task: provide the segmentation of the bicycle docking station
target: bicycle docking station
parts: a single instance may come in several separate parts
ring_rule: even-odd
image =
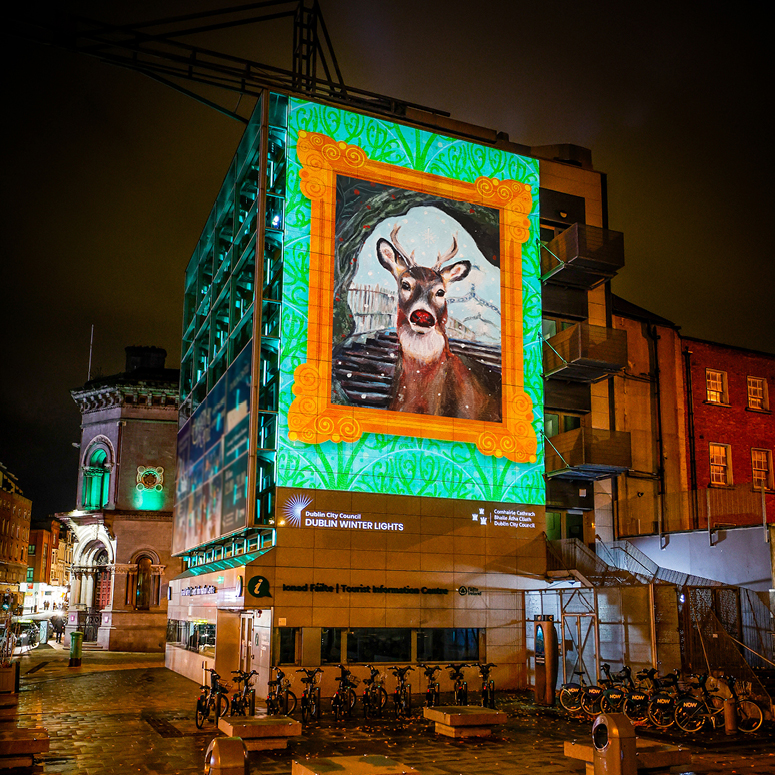
[[[565,741],[564,746],[564,755],[569,758],[584,761],[586,766],[585,775],[635,775],[639,771],[647,771],[652,775],[662,772],[668,773],[673,766],[691,764],[691,755],[690,751],[671,745],[636,737],[633,725],[625,715],[620,713],[600,714],[593,724],[591,743],[580,743],[576,741]]]
[[[505,724],[509,718],[507,714],[493,709],[476,706],[439,706],[431,708],[423,707],[423,717],[435,723],[435,733],[454,738],[481,737],[491,736],[494,725]]]
[[[301,736],[302,732],[301,722],[286,716],[221,716],[218,721],[218,729],[228,736],[241,738],[248,751],[273,750],[287,749],[289,737]]]

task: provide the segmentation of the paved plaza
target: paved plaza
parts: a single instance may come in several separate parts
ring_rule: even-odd
[[[84,652],[82,668],[68,668],[68,653],[48,645],[21,656],[20,727],[45,726],[51,738],[50,752],[39,759],[45,773],[92,775],[202,773],[205,751],[216,732],[210,723],[201,731],[195,728],[194,711],[199,685],[164,668],[161,655]],[[490,739],[476,741],[441,738],[434,733],[432,725],[418,717],[404,723],[387,719],[368,723],[358,718],[336,724],[329,717],[305,729],[303,737],[291,739],[288,750],[250,754],[250,775],[289,775],[293,760],[319,756],[383,754],[416,768],[424,775],[498,774],[503,775],[565,775],[584,772],[583,764],[564,758],[563,743],[567,740],[589,741],[591,724],[568,720],[556,709],[537,710],[525,696],[503,697],[502,708],[510,713],[509,722]],[[775,734],[767,724],[755,738],[726,738],[720,733],[695,737],[687,742],[694,758],[691,767],[676,768],[673,773],[750,773],[775,775]]]

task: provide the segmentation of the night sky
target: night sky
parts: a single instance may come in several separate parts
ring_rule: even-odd
[[[625,268],[613,283],[614,292],[679,324],[687,335],[775,353],[773,250],[769,243],[773,206],[771,128],[769,113],[771,59],[763,25],[730,5],[596,3],[422,0],[321,0],[322,10],[347,84],[449,111],[452,117],[508,133],[513,141],[527,145],[572,143],[592,149],[594,167],[608,173],[610,228],[625,232]],[[125,345],[158,345],[168,350],[167,366],[179,366],[184,271],[240,138],[242,124],[148,79],[85,56],[4,35],[2,213],[0,459],[18,477],[37,517],[74,508],[80,415],[68,392],[86,382],[91,324],[95,326],[92,375],[123,371]],[[277,23],[197,36],[188,42],[290,68],[291,22]],[[73,11],[106,21],[135,22],[235,3],[155,2],[71,4]],[[208,91],[206,96],[235,109],[238,95]],[[243,98],[238,111],[247,116],[253,101]]]

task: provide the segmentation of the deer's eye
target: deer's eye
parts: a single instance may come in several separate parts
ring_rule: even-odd
[[[436,293],[435,295],[438,297],[444,297],[445,295],[445,290],[443,289],[439,289]]]
[[[402,281],[401,286],[402,289],[407,291],[411,290],[411,286],[410,285],[407,281]]]

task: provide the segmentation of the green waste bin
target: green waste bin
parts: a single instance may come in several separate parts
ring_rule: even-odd
[[[81,666],[82,656],[82,647],[84,634],[79,631],[73,631],[71,635],[70,653],[69,666]]]

